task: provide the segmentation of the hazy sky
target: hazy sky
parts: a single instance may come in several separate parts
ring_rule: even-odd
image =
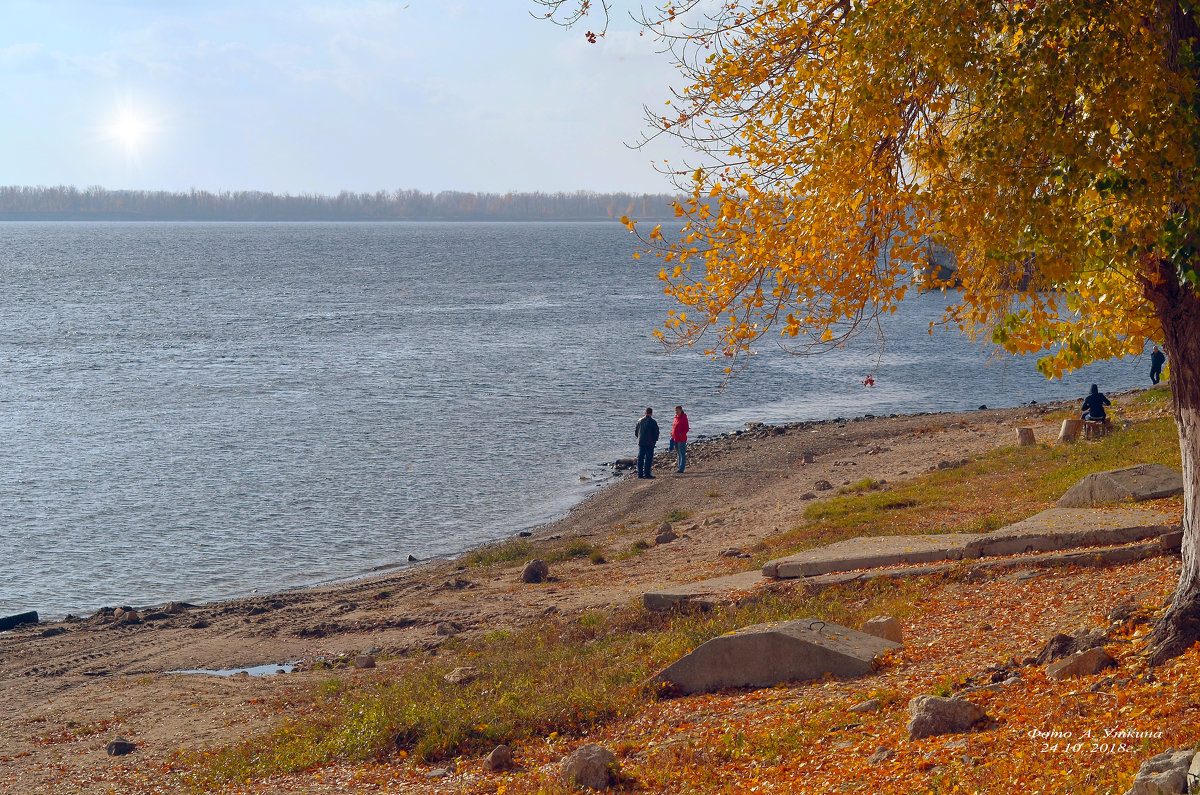
[[[269,2],[254,0],[22,2],[0,0],[0,185],[99,185],[110,188],[241,190],[324,193],[397,189],[490,191],[575,190],[667,192],[671,186],[652,168],[652,160],[678,159],[668,148],[627,149],[643,130],[642,105],[662,106],[675,71],[631,23],[616,19],[608,36],[595,46],[584,41],[584,27],[567,31],[531,15],[539,8],[530,0],[410,0],[406,2]]]

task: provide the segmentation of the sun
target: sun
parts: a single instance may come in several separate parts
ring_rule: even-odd
[[[123,102],[101,128],[105,138],[121,146],[127,155],[136,157],[151,141],[158,128],[156,121],[149,115],[128,102]]]
[[[144,118],[129,110],[122,110],[109,126],[108,131],[111,137],[129,149],[137,149],[147,136],[149,129],[149,124]]]

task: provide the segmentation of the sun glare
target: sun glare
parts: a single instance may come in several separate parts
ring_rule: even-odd
[[[148,131],[148,124],[140,117],[129,111],[123,111],[111,125],[109,129],[110,135],[116,140],[122,143],[129,148],[134,149],[142,142]]]
[[[149,116],[124,102],[102,129],[105,138],[121,146],[127,155],[136,157],[150,142],[158,126]]]

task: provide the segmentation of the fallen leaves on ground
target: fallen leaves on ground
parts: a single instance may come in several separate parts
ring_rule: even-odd
[[[927,598],[905,622],[905,649],[889,655],[877,675],[857,680],[828,680],[659,701],[585,738],[552,736],[514,749],[518,769],[507,773],[484,772],[481,759],[460,759],[446,775],[429,776],[438,768],[398,758],[377,764],[326,767],[303,774],[230,784],[219,792],[270,795],[278,793],[503,793],[507,795],[575,792],[558,778],[560,759],[583,742],[599,742],[616,751],[626,778],[617,790],[662,793],[927,793],[1123,793],[1142,761],[1169,748],[1190,747],[1200,741],[1200,644],[1167,666],[1148,670],[1137,655],[1147,625],[1124,625],[1107,647],[1120,666],[1098,675],[1063,681],[1048,680],[1043,665],[1010,666],[1037,652],[1054,633],[1109,626],[1108,612],[1124,601],[1161,607],[1174,589],[1178,568],[1174,558],[1160,557],[1132,565],[1105,569],[1025,571],[978,583],[931,579]],[[985,730],[908,741],[908,701],[916,695],[958,693],[966,682],[989,684],[988,672],[1008,665],[1020,675],[1017,680],[961,695],[985,708],[993,720]],[[171,792],[178,783],[178,766],[148,755],[110,764],[89,781],[75,781],[67,791],[109,791],[134,794]],[[849,708],[870,698],[881,700],[881,711],[855,714]]]

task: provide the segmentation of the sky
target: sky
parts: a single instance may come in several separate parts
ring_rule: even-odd
[[[597,45],[585,41],[588,24],[568,30],[534,17],[541,9],[533,0],[408,0],[404,2],[271,2],[256,0],[22,2],[0,0],[0,184],[164,190],[258,190],[292,194],[407,189],[487,192],[568,191],[672,192],[671,184],[654,167],[682,164],[682,150],[666,142],[635,150],[629,147],[644,131],[643,106],[662,107],[676,73],[651,39],[619,15]]]

